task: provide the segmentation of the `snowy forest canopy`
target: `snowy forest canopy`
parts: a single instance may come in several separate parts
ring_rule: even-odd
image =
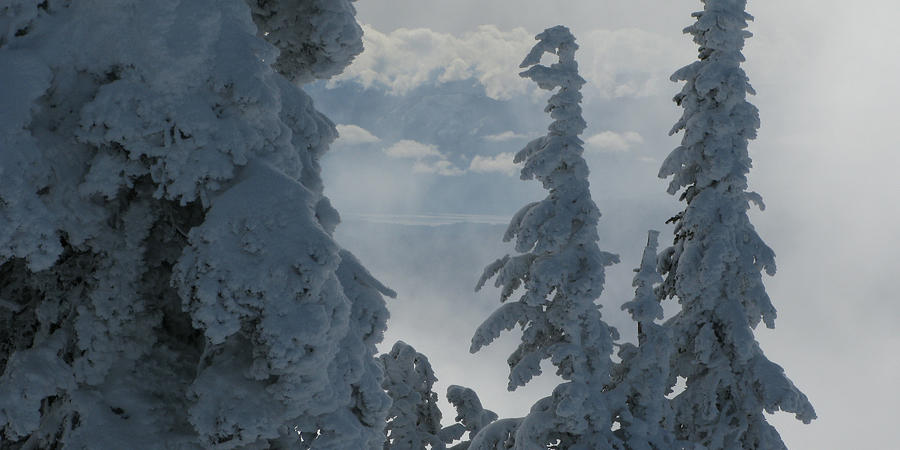
[[[774,254],[756,232],[747,214],[752,204],[763,208],[762,196],[748,190],[749,145],[759,127],[758,111],[745,97],[754,92],[741,66],[749,16],[742,0],[706,0],[686,31],[698,46],[698,59],[676,71],[671,79],[685,83],[674,100],[684,113],[672,130],[683,138],[658,171],[680,203],[671,244],[658,250],[659,233],[651,230],[634,279],[632,299],[601,299],[607,271],[620,257],[600,249],[601,214],[590,191],[582,135],[585,128],[576,39],[565,26],[543,30],[521,64],[521,76],[552,93],[545,109],[552,120],[545,135],[531,140],[513,157],[522,180],[537,180],[546,198],[526,204],[513,216],[503,237],[515,250],[487,265],[477,288],[493,279],[502,303],[471,336],[471,349],[478,352],[508,330],[519,329],[521,342],[509,358],[509,390],[524,386],[550,363],[561,381],[522,417],[498,417],[470,387],[451,385],[445,396],[457,411],[453,424],[444,424],[429,358],[402,341],[378,356],[389,318],[387,298],[397,296],[333,237],[342,219],[326,196],[320,161],[339,132],[301,86],[337,75],[364,49],[353,3],[346,0],[121,1],[109,3],[22,0],[4,3],[0,16],[0,88],[0,174],[0,445],[4,448],[63,448],[568,449],[785,448],[764,414],[786,410],[807,423],[816,417],[811,405],[778,365],[766,358],[752,331],[761,322],[774,328],[775,310],[763,286],[761,272],[775,274]],[[638,331],[637,342],[625,342],[600,307],[626,310]],[[397,155],[433,155],[437,150],[409,145],[395,149]],[[661,302],[677,300],[676,313],[666,317]],[[448,163],[430,166],[434,172],[459,170]]]

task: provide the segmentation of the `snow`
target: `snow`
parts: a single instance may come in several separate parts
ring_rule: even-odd
[[[782,368],[767,359],[751,331],[761,322],[773,329],[776,312],[762,282],[761,272],[775,274],[774,253],[762,240],[747,217],[750,201],[763,207],[760,195],[747,191],[747,177],[751,164],[747,147],[760,125],[757,109],[745,99],[754,92],[740,66],[744,59],[741,50],[750,33],[745,30],[752,17],[745,12],[746,1],[705,0],[704,11],[693,14],[697,23],[685,29],[699,46],[699,59],[677,71],[671,79],[686,82],[675,100],[685,111],[671,132],[685,131],[680,146],[673,150],[660,169],[659,177],[671,177],[668,192],[685,201],[685,209],[674,218],[676,224],[674,245],[662,252],[659,268],[665,278],[660,294],[678,298],[682,310],[666,323],[676,347],[671,376],[686,377],[686,389],[674,397],[675,428],[678,438],[712,448],[786,448],[776,430],[768,424],[762,412],[789,411],[806,423],[817,417],[806,397],[787,378]]]
[[[362,29],[355,19],[356,11],[351,0],[276,0],[247,2],[251,5],[254,20],[262,36],[279,49],[280,53],[274,66],[278,71],[290,79],[303,83],[317,79],[327,79],[340,73],[363,50],[362,37]]]
[[[654,288],[664,281],[657,270],[658,231],[650,230],[640,264],[633,281],[635,292],[634,299],[622,305],[622,309],[629,312],[638,325],[638,344],[622,343],[618,353],[620,361],[613,370],[612,395],[621,396],[619,402],[626,406],[618,411],[618,421],[625,448],[636,450],[646,450],[668,448],[691,448],[686,442],[676,442],[673,430],[673,412],[667,395],[672,389],[669,362],[672,356],[672,346],[671,331],[655,321],[664,317],[663,310]]]
[[[114,2],[7,2],[0,10],[0,65],[8,69],[0,72],[0,165],[4,181],[0,186],[0,343],[0,437],[5,445],[122,448],[262,448],[274,445],[305,448],[370,448],[383,441],[382,428],[390,401],[380,386],[381,370],[374,358],[388,316],[382,295],[394,296],[331,237],[341,219],[324,194],[318,161],[338,134],[333,123],[313,108],[311,99],[295,84],[339,73],[363,48],[350,1],[266,2],[251,9],[244,1],[119,0]]]
[[[524,418],[494,422],[482,430],[472,443],[472,449],[509,448],[514,440],[515,448],[544,448],[557,441],[565,448],[610,448],[618,439],[613,435],[612,408],[605,390],[610,381],[612,344],[618,333],[603,321],[596,300],[604,288],[604,267],[619,261],[618,256],[599,250],[596,226],[601,215],[591,197],[587,182],[588,170],[582,155],[584,143],[577,137],[587,126],[581,115],[579,90],[585,82],[578,74],[574,53],[578,47],[568,29],[558,25],[537,35],[538,42],[523,61],[521,75],[534,81],[545,90],[559,89],[549,100],[546,110],[554,120],[547,135],[533,140],[515,156],[515,163],[522,162],[521,176],[523,180],[535,178],[550,192],[544,200],[527,204],[512,219],[504,237],[507,241],[515,239],[516,256],[507,255],[487,266],[476,286],[477,291],[492,277],[501,289],[501,305],[478,329],[473,337],[471,351],[475,352],[497,338],[501,332],[519,325],[523,330],[521,343],[508,360],[510,366],[509,389],[514,390],[541,373],[540,362],[548,358],[564,381],[548,396],[538,401]],[[548,67],[539,64],[544,53],[558,55],[558,62]],[[511,298],[523,288],[524,292],[516,299]]]
[[[621,342],[599,311],[607,267],[619,259],[597,246],[600,213],[590,194],[584,151],[581,87],[574,36],[562,25],[544,30],[522,64],[522,76],[553,92],[545,109],[553,120],[546,135],[532,140],[519,152],[474,157],[464,166],[434,144],[396,138],[380,155],[413,161],[412,172],[457,176],[466,172],[519,173],[523,180],[536,179],[549,194],[515,213],[504,236],[516,250],[487,266],[475,289],[493,279],[502,303],[473,334],[472,353],[519,326],[520,345],[509,357],[509,391],[530,383],[547,360],[563,381],[523,417],[498,419],[469,388],[451,385],[446,396],[457,410],[455,424],[441,428],[434,373],[426,357],[402,341],[376,359],[389,316],[383,296],[396,296],[332,237],[342,218],[325,195],[319,161],[342,130],[347,144],[374,144],[381,139],[357,125],[334,126],[299,85],[339,74],[362,50],[362,32],[351,0],[207,0],[27,2],[13,0],[0,9],[0,76],[0,334],[0,439],[3,447],[194,448],[436,449],[565,448],[785,448],[762,412],[789,411],[806,423],[816,416],[806,397],[762,351],[752,332],[761,321],[772,329],[776,313],[760,275],[775,273],[774,252],[763,242],[746,215],[752,203],[764,208],[761,195],[748,191],[749,145],[759,127],[758,110],[745,99],[753,90],[741,66],[748,16],[744,0],[708,0],[687,31],[700,47],[699,59],[674,73],[673,80],[687,82],[675,100],[685,111],[671,131],[685,134],[658,172],[686,205],[675,218],[674,244],[657,255],[657,232],[651,232],[634,280],[635,297],[622,306],[638,324],[638,345]],[[643,141],[640,133],[603,131],[587,139],[593,147],[624,152]],[[464,58],[449,63],[437,83],[473,75]],[[527,136],[509,131],[497,134],[473,133],[469,138],[499,142]],[[662,298],[677,298],[682,310],[663,324]],[[676,380],[687,380],[683,391],[672,393]],[[449,115],[451,128],[468,121]],[[415,124],[442,120],[416,117]]]
[[[454,424],[445,427],[441,426],[442,413],[438,406],[438,396],[433,387],[437,379],[428,358],[403,341],[397,341],[389,352],[381,355],[379,359],[384,370],[383,388],[393,401],[388,412],[383,449],[414,450],[428,448],[435,450],[466,450],[480,431],[497,419],[497,414],[483,407],[477,395],[472,389],[451,384],[447,390],[447,399],[457,410]],[[468,440],[462,440],[468,432]]]
[[[389,353],[379,356],[384,369],[385,375],[384,388],[393,400],[389,411],[384,449],[403,450],[412,450],[423,449],[428,446],[433,449],[445,448],[444,442],[441,438],[441,412],[437,405],[438,395],[431,389],[437,379],[427,357],[404,342],[398,340]]]

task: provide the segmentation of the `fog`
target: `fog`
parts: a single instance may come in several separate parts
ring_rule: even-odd
[[[511,250],[500,241],[504,226],[497,224],[527,202],[544,196],[537,182],[522,181],[502,171],[476,172],[471,161],[516,151],[532,136],[542,134],[550,120],[541,112],[546,95],[516,84],[517,56],[503,53],[532,45],[510,41],[559,23],[570,25],[581,45],[578,55],[585,78],[586,158],[592,171],[591,189],[602,214],[600,248],[620,254],[623,262],[611,268],[602,300],[605,317],[629,340],[634,332],[618,306],[631,298],[630,279],[649,227],[662,230],[661,246],[671,242],[671,231],[664,223],[680,206],[656,175],[660,161],[680,140],[666,134],[681,112],[670,100],[680,86],[667,81],[668,74],[696,57],[689,38],[679,34],[700,2],[674,1],[579,1],[369,0],[358,4],[359,17],[384,48],[367,41],[367,51],[378,52],[377,62],[362,59],[338,82],[309,88],[320,107],[337,123],[360,126],[379,140],[366,142],[339,140],[323,162],[326,191],[344,217],[337,238],[360,257],[376,275],[400,294],[388,303],[392,316],[384,348],[401,338],[429,357],[440,380],[439,393],[449,384],[464,384],[477,390],[486,406],[505,416],[523,415],[534,399],[548,394],[556,382],[550,373],[514,393],[506,393],[507,357],[519,337],[511,332],[475,356],[467,352],[474,328],[500,303],[493,288],[477,294],[472,289],[482,267]],[[900,98],[900,62],[890,24],[900,8],[888,1],[758,3],[751,0],[747,8],[755,15],[745,68],[758,94],[749,100],[759,108],[763,127],[749,148],[754,162],[749,183],[766,200],[766,211],[752,211],[751,220],[777,256],[778,274],[764,279],[778,314],[775,330],[756,330],[763,349],[809,397],[820,417],[808,426],[782,413],[771,417],[789,448],[801,449],[887,448],[900,437],[893,406],[900,404],[899,303],[892,279],[900,268],[897,206],[900,182],[893,173],[898,164],[895,105]],[[428,75],[405,82],[403,93],[391,88],[396,79],[362,85],[366,64],[392,64],[394,73],[419,71]],[[393,158],[384,151],[403,138],[434,147],[440,156]],[[390,48],[411,48],[403,29],[419,28],[429,44],[400,54]],[[469,42],[485,42],[462,56],[440,46]],[[416,52],[452,55],[420,66]],[[632,131],[641,139],[616,141]],[[466,69],[449,70],[457,58]],[[437,170],[448,163],[459,172]],[[445,421],[454,411],[444,408]]]

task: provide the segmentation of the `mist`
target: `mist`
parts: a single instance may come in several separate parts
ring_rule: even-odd
[[[900,401],[898,348],[900,308],[891,279],[900,267],[897,198],[900,182],[893,172],[898,165],[894,105],[900,97],[900,69],[889,24],[900,8],[886,1],[868,2],[866,9],[849,3],[805,1],[773,4],[748,2],[753,15],[745,68],[758,94],[748,99],[759,108],[762,124],[758,139],[751,143],[751,188],[763,196],[767,209],[751,212],[751,221],[777,256],[778,274],[764,280],[778,314],[775,330],[755,330],[766,356],[781,366],[817,409],[820,418],[807,426],[780,412],[770,418],[790,448],[883,448],[900,437],[892,407]],[[475,356],[467,352],[474,329],[498,304],[499,295],[492,287],[476,294],[472,288],[484,265],[512,250],[500,241],[504,227],[496,217],[510,217],[518,208],[545,195],[536,183],[500,172],[476,173],[467,169],[473,158],[517,151],[531,137],[542,134],[549,120],[541,111],[545,97],[525,88],[501,95],[489,88],[478,69],[448,82],[439,68],[401,94],[375,82],[365,88],[352,75],[335,84],[312,86],[311,95],[334,122],[360,125],[381,140],[361,145],[338,141],[323,163],[326,192],[345,218],[336,238],[362,259],[374,274],[400,294],[388,304],[392,315],[383,349],[401,338],[429,357],[440,381],[436,388],[441,395],[449,383],[474,387],[487,407],[506,417],[522,415],[536,398],[547,395],[557,383],[550,367],[542,377],[514,393],[506,393],[507,357],[518,339],[513,331]],[[600,248],[620,255],[622,262],[610,269],[602,302],[604,317],[629,341],[635,334],[619,306],[633,295],[630,284],[648,228],[661,230],[660,245],[671,245],[671,230],[665,223],[681,206],[655,175],[664,157],[681,139],[666,134],[681,112],[670,100],[681,87],[667,80],[668,74],[696,57],[690,39],[679,34],[700,2],[549,2],[399,1],[372,0],[358,5],[360,21],[390,39],[402,39],[394,30],[418,28],[463,39],[484,24],[498,28],[498,36],[510,37],[518,26],[530,33],[560,23],[570,26],[581,44],[578,56],[589,83],[585,88],[586,141],[602,132],[640,135],[622,150],[587,145],[592,194],[603,215],[600,224]],[[389,158],[384,150],[403,138],[432,145],[461,173],[452,176],[414,170],[416,161]],[[611,53],[610,43],[635,49],[635,59]],[[663,52],[645,47],[657,45],[656,35],[670,42]],[[420,105],[413,116],[398,114],[410,105]],[[402,65],[383,50],[382,60]],[[508,131],[507,140],[486,139]],[[432,218],[411,222],[413,214]],[[454,413],[443,404],[446,421]],[[514,77],[518,67],[502,68]],[[472,60],[496,58],[473,54]],[[365,101],[350,100],[362,92]]]

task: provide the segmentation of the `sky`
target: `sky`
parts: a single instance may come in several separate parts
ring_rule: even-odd
[[[681,112],[670,100],[681,86],[667,80],[672,71],[696,59],[696,47],[682,32],[701,3],[687,0],[365,0],[356,4],[367,50],[338,78],[306,87],[321,109],[338,125],[341,136],[322,163],[327,193],[345,219],[336,237],[400,295],[388,303],[392,315],[384,349],[400,338],[429,356],[438,377],[440,395],[448,384],[462,384],[478,390],[486,407],[506,416],[522,415],[535,399],[547,394],[558,381],[548,374],[513,393],[506,393],[507,357],[518,338],[513,332],[474,356],[467,349],[474,328],[499,304],[497,290],[472,291],[482,267],[511,250],[500,241],[505,222],[520,207],[545,195],[536,182],[519,181],[511,158],[529,139],[544,134],[549,118],[541,111],[548,95],[517,76],[518,66],[539,31],[559,23],[571,28],[581,47],[577,55],[585,85],[585,156],[591,169],[591,192],[603,215],[600,225],[601,248],[620,254],[623,262],[611,268],[603,297],[604,315],[628,340],[634,333],[618,305],[631,298],[631,268],[636,267],[648,228],[662,230],[661,246],[672,242],[666,222],[681,206],[656,176],[660,163],[681,137],[666,135]],[[750,213],[752,222],[777,256],[778,273],[764,281],[778,312],[775,331],[760,328],[756,333],[768,358],[781,365],[814,405],[820,418],[807,426],[782,413],[770,418],[790,449],[887,448],[900,439],[895,410],[900,401],[900,304],[893,279],[900,268],[899,181],[895,106],[900,98],[900,67],[892,21],[900,7],[889,1],[844,2],[830,1],[750,2],[747,10],[754,15],[744,68],[758,94],[750,99],[760,110],[762,127],[749,149],[754,162],[749,184],[765,198],[767,209]],[[454,411],[444,408],[445,421]]]

